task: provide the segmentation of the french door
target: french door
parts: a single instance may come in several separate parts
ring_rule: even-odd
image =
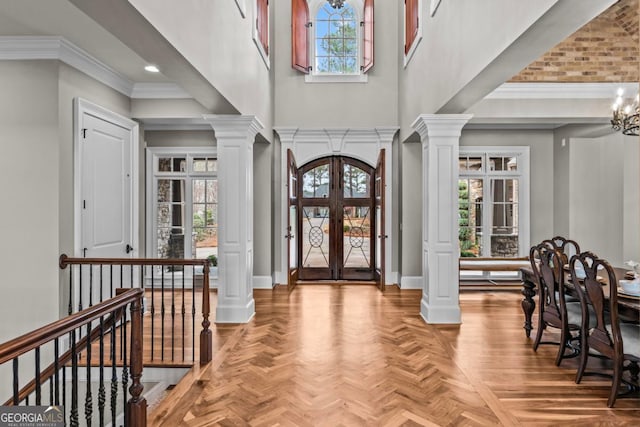
[[[356,159],[332,156],[315,160],[301,167],[297,174],[297,228],[299,236],[297,247],[298,278],[302,280],[354,280],[373,281],[375,276],[376,244],[375,246],[376,203],[374,191],[374,168]]]

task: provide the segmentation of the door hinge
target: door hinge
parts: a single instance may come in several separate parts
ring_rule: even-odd
[[[360,21],[360,26],[363,27],[364,27],[364,21]]]
[[[83,209],[86,209],[86,200],[83,200]]]
[[[88,248],[87,250],[87,248],[83,248],[83,257],[86,258]]]
[[[312,27],[313,26],[312,22],[307,22],[309,23],[305,24],[305,27],[308,28]]]
[[[416,20],[416,28],[419,28],[419,17],[417,17]]]
[[[84,128],[81,130],[83,134],[83,139],[86,139],[86,133],[88,129],[86,128]]]

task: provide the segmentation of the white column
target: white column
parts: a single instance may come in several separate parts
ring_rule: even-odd
[[[218,173],[218,294],[215,323],[247,323],[255,313],[255,305],[253,294],[253,146],[257,132],[264,127],[255,116],[207,115],[203,117],[211,124],[217,141]]]
[[[427,323],[447,323],[456,324],[461,323],[459,299],[458,201],[458,163],[459,141],[462,128],[472,116],[452,114],[422,114],[411,125],[420,134],[422,145],[422,189],[423,193],[422,208],[423,251],[422,256],[422,286],[421,315]]]

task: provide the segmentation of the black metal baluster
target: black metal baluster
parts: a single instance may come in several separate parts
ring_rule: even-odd
[[[111,342],[110,349],[112,369],[111,386],[111,396],[110,402],[111,414],[112,418],[111,419],[112,425],[115,425],[116,415],[116,408],[118,388],[118,383],[116,361],[116,318],[115,312],[111,314],[114,319],[111,329]]]
[[[171,360],[174,361],[175,337],[175,265],[172,269],[171,288],[171,346]],[[183,271],[183,277],[184,275],[184,269]]]
[[[54,380],[53,376],[51,377],[49,377],[49,388],[50,392],[49,401],[49,406],[53,406],[55,405],[54,400]]]
[[[91,383],[91,359],[92,355],[91,342],[91,321],[89,321],[87,325],[87,333],[86,356],[86,381],[87,385],[85,397],[85,406],[84,411],[86,423],[88,427],[91,427],[93,408],[92,396]]]
[[[123,338],[123,356],[122,360],[123,364],[122,371],[122,378],[123,400],[123,404],[125,419],[127,419],[126,415],[127,409],[127,389],[128,379],[127,356],[127,311],[126,306],[123,310],[122,332]]]
[[[54,351],[55,353],[54,358],[54,362],[55,394],[54,392],[55,398],[54,403],[56,406],[60,405],[60,397],[59,374],[60,369],[59,362],[59,340],[57,337],[54,341]]]
[[[150,343],[151,351],[151,360],[154,361],[154,349],[155,345],[154,336],[155,304],[155,294],[154,290],[155,286],[154,276],[155,266],[152,265],[151,268],[151,345]]]
[[[13,405],[18,407],[19,403],[19,378],[18,374],[19,366],[18,358],[17,357],[13,359]]]
[[[78,307],[78,311],[81,311],[83,307],[82,305],[83,295],[83,284],[82,275],[83,277],[82,270],[83,265],[79,265],[79,296]]]
[[[114,295],[113,276],[113,265],[109,265],[109,269],[110,287],[110,298],[112,298],[116,295]]]
[[[196,309],[195,286],[192,286],[192,329],[192,361],[195,361],[195,333],[196,323],[195,319],[196,313]],[[193,265],[192,268],[193,273],[192,273],[195,278],[195,265]],[[203,283],[203,293],[205,288]]]
[[[64,409],[65,407],[64,414],[65,420],[66,418],[67,407],[66,404],[66,373],[67,371],[65,367],[62,367],[62,405]]]
[[[104,318],[102,315],[100,318],[100,327],[99,350],[99,379],[98,400],[99,422],[100,427],[104,427],[104,415],[106,398],[106,394],[104,382],[104,331]]]
[[[182,334],[182,360],[184,363],[185,357],[185,317],[186,313],[185,300],[185,284],[186,266],[183,270],[182,283],[182,293],[181,312]],[[192,286],[195,286],[195,274],[192,278]]]
[[[28,406],[29,406],[29,395],[27,395],[25,399],[25,405]]]
[[[68,315],[72,315],[72,305],[73,285],[73,265],[71,265],[69,269],[69,294],[68,299],[69,297],[68,308]]]
[[[78,411],[78,361],[76,345],[76,331],[75,329],[71,331],[71,340],[72,360],[71,399],[71,406],[70,425],[73,427],[79,426]]]
[[[164,293],[164,268],[163,266],[161,277],[161,340],[160,338],[161,344],[161,361],[164,361],[164,339],[165,335],[164,330],[165,302]]]
[[[20,390],[18,376],[18,358],[14,356],[13,361],[13,406],[18,406],[20,403],[20,398],[19,394]]]
[[[93,306],[93,269],[94,265],[93,264],[89,264],[88,269],[89,267],[89,307]]]
[[[99,300],[101,302],[103,302],[103,264],[100,264],[99,271],[100,275],[99,286],[100,295]]]
[[[35,389],[36,395],[36,405],[40,406],[42,401],[41,398],[41,386],[40,363],[40,346],[35,349],[35,379],[36,391]]]

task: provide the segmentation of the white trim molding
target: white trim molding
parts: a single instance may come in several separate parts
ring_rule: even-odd
[[[253,276],[253,289],[266,289],[270,290],[273,289],[274,285],[273,281],[271,276]]]
[[[62,37],[54,36],[0,36],[0,60],[58,60],[70,66],[115,90],[131,98],[193,98],[188,93],[178,86],[172,83],[137,83],[133,82],[123,75],[106,64],[97,59],[89,53]]]
[[[625,92],[635,94],[638,90],[638,83],[608,82],[602,83],[504,83],[484,98],[487,99],[611,99],[612,103],[615,98],[618,88],[623,88]]]
[[[423,276],[402,276],[400,284],[400,288],[403,290],[419,290],[423,288]]]

